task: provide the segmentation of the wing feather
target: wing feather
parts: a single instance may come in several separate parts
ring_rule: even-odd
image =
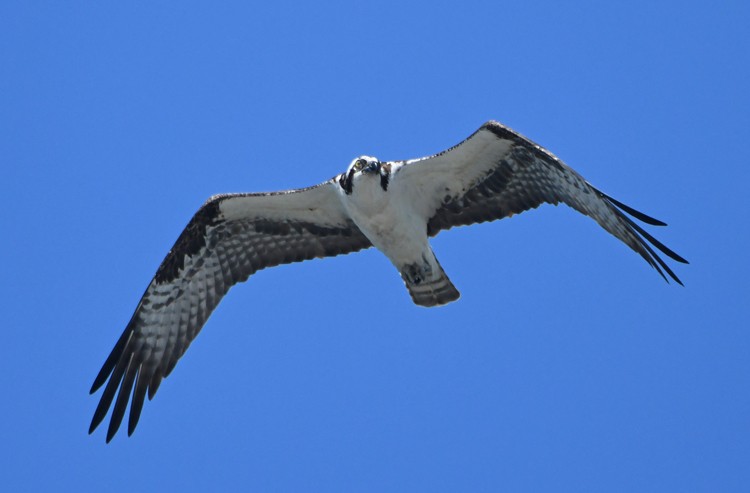
[[[664,272],[677,283],[683,283],[651,247],[649,243],[677,262],[687,263],[686,260],[669,249],[624,214],[626,213],[650,225],[660,226],[665,224],[614,199],[596,189],[574,170],[544,148],[497,122],[490,121],[461,143],[432,157],[398,163],[394,168],[394,175],[400,172],[406,179],[402,180],[413,196],[421,199],[417,210],[427,218],[427,232],[431,237],[449,228],[505,218],[535,208],[544,203],[556,204],[563,203],[592,218],[601,226],[639,254],[666,279]]]
[[[292,191],[267,194],[238,194],[217,196],[210,199],[196,213],[158,269],[119,340],[103,365],[92,386],[91,393],[106,385],[91,422],[90,433],[104,420],[109,409],[113,408],[106,439],[108,443],[120,427],[130,400],[128,434],[132,434],[140,417],[145,397],[152,398],[164,377],[168,376],[231,286],[246,279],[258,270],[281,264],[353,252],[371,246],[369,241],[346,215],[336,193],[334,183],[330,181],[316,187]]]

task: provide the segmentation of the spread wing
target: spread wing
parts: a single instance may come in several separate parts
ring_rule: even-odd
[[[139,303],[131,319],[92,385],[91,393],[106,385],[90,426],[89,434],[103,421],[114,399],[114,406],[107,434],[108,443],[119,428],[131,395],[128,434],[132,434],[139,419],[145,396],[152,398],[164,377],[169,374],[227,291],[236,283],[245,281],[250,275],[261,269],[287,263],[354,252],[372,245],[345,213],[332,180],[316,187],[268,194],[232,194],[212,197],[198,210],[160,266]]]
[[[665,273],[681,285],[680,280],[654,250],[652,246],[674,260],[683,263],[688,262],[654,238],[625,214],[651,225],[662,226],[666,224],[619,202],[595,188],[576,172],[544,148],[497,122],[490,121],[461,143],[435,156],[391,164],[393,187],[399,182],[417,202],[418,212],[428,219],[428,235],[433,236],[441,231],[452,227],[499,219],[537,207],[543,203],[557,204],[561,202],[588,216],[639,254],[666,279]]]

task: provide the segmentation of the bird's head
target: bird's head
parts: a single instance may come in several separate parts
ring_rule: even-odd
[[[368,174],[378,174],[380,169],[381,163],[377,158],[369,156],[360,156],[352,161],[348,169],[347,174],[353,174],[357,173]]]
[[[369,156],[360,156],[351,162],[346,172],[338,176],[340,185],[347,194],[351,194],[352,192],[355,180],[362,179],[367,176],[381,176],[381,181],[383,180],[381,173],[382,167],[381,163],[377,158]]]

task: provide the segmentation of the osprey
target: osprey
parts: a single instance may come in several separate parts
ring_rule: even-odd
[[[374,246],[388,257],[400,274],[415,304],[430,308],[457,300],[460,294],[444,272],[430,246],[429,238],[452,227],[505,218],[546,203],[563,203],[588,216],[643,257],[668,282],[667,275],[679,284],[683,284],[652,248],[653,246],[677,262],[688,262],[658,241],[624,213],[655,227],[666,224],[628,207],[598,190],[550,152],[498,122],[490,121],[461,143],[434,156],[404,161],[382,162],[366,155],[355,159],[344,173],[314,187],[270,193],[225,194],[213,196],[197,211],[159,267],[125,329],[93,383],[91,394],[107,383],[90,425],[89,434],[101,423],[115,400],[106,438],[108,443],[119,428],[130,398],[128,434],[132,434],[138,422],[146,395],[151,399],[229,289],[259,270],[287,263],[350,253]]]

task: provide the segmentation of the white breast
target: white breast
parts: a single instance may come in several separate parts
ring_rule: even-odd
[[[416,212],[414,205],[407,194],[399,193],[400,187],[389,185],[388,190],[383,190],[379,176],[359,174],[354,177],[352,194],[347,195],[341,191],[342,202],[352,219],[373,244],[377,248],[386,255],[397,268],[405,264],[421,261],[424,251],[429,249],[426,227],[426,219]]]

